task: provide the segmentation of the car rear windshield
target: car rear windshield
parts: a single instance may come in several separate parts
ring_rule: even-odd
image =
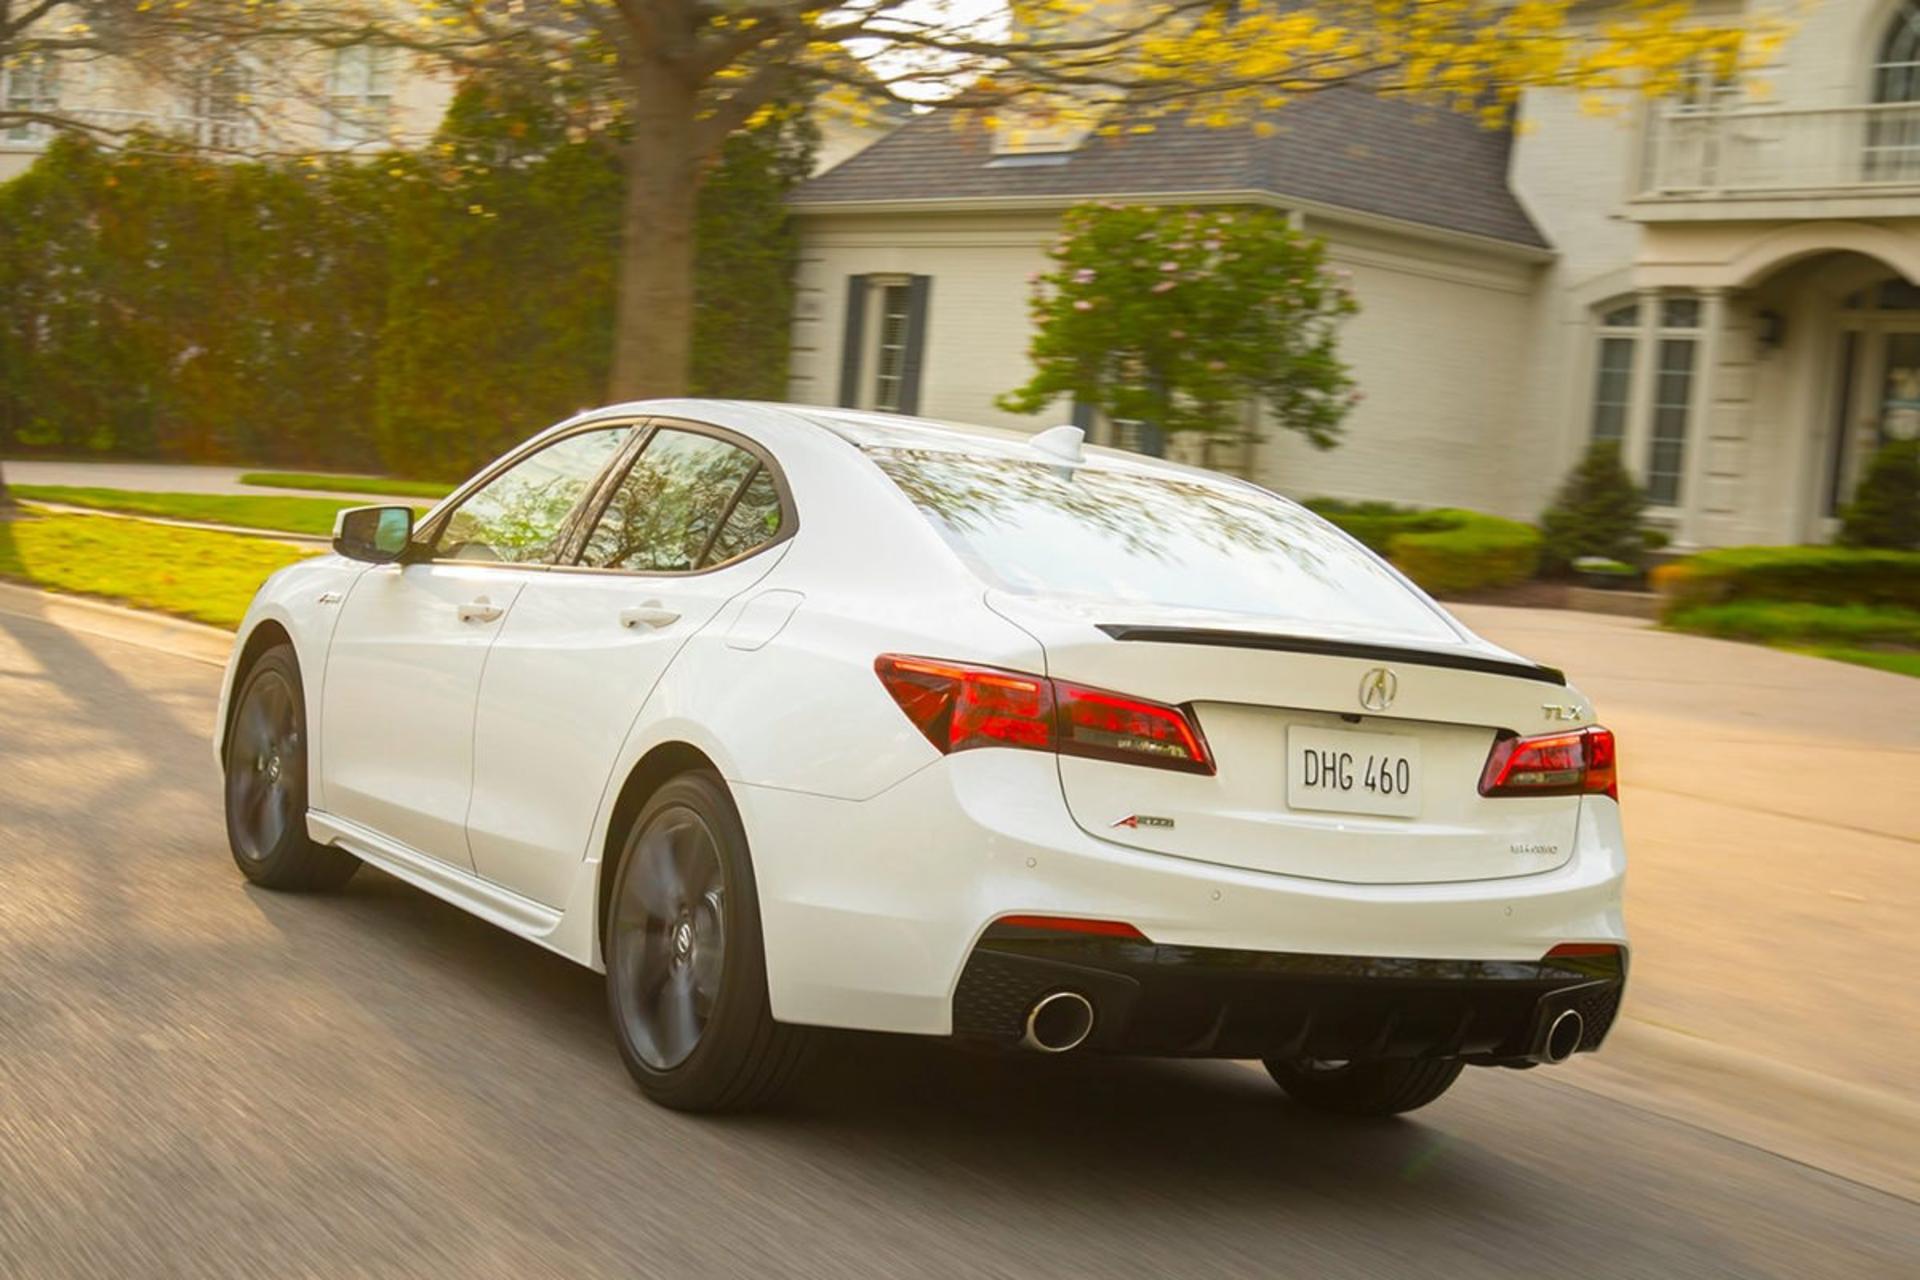
[[[1126,621],[1124,606],[1192,609],[1444,640],[1458,639],[1439,614],[1367,551],[1302,507],[1254,487],[1103,465],[1066,466],[1035,460],[924,450],[870,449],[873,460],[913,501],[961,557],[990,584],[1020,594],[1115,606],[1115,621]]]

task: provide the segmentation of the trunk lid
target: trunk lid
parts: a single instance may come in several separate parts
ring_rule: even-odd
[[[1572,854],[1580,797],[1481,797],[1478,782],[1498,733],[1537,734],[1592,721],[1588,705],[1559,675],[1459,630],[1457,642],[1391,637],[1327,627],[1289,630],[1285,622],[1133,605],[1074,605],[994,589],[988,602],[1041,641],[1051,677],[1185,707],[1201,730],[1218,772],[1210,776],[1069,756],[1059,758],[1064,797],[1075,822],[1092,835],[1133,848],[1244,869],[1348,883],[1391,884],[1483,880],[1540,873],[1562,865]]]

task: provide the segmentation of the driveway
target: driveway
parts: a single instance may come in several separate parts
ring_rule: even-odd
[[[1920,680],[1754,646],[1663,632],[1644,622],[1582,613],[1460,606],[1457,615],[1492,641],[1566,669],[1620,739],[1622,802],[1631,855],[1627,900],[1634,955],[1628,1004],[1635,1018],[1855,1083],[1920,1099],[1920,876]]]

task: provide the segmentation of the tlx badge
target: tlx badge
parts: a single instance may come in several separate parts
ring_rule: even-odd
[[[1133,814],[1122,818],[1110,824],[1114,828],[1125,828],[1129,829],[1152,828],[1171,829],[1175,827],[1175,821],[1170,818],[1148,815]]]

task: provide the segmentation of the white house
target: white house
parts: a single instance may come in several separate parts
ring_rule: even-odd
[[[1084,200],[1259,204],[1287,210],[1353,274],[1362,309],[1342,343],[1366,394],[1339,449],[1323,453],[1273,433],[1210,457],[1290,493],[1467,506],[1524,517],[1536,514],[1591,437],[1618,438],[1679,546],[1823,540],[1876,444],[1920,427],[1920,0],[1823,0],[1791,10],[1794,33],[1761,84],[1712,86],[1689,99],[1590,115],[1567,93],[1529,94],[1516,129],[1498,133],[1444,112],[1338,91],[1302,99],[1282,110],[1277,136],[1174,126],[1134,137],[990,135],[924,116],[805,185],[794,203],[804,231],[791,395],[802,402],[851,404],[1013,426],[1049,425],[994,409],[994,396],[1026,380],[1028,276],[1045,267],[1062,208]]]

